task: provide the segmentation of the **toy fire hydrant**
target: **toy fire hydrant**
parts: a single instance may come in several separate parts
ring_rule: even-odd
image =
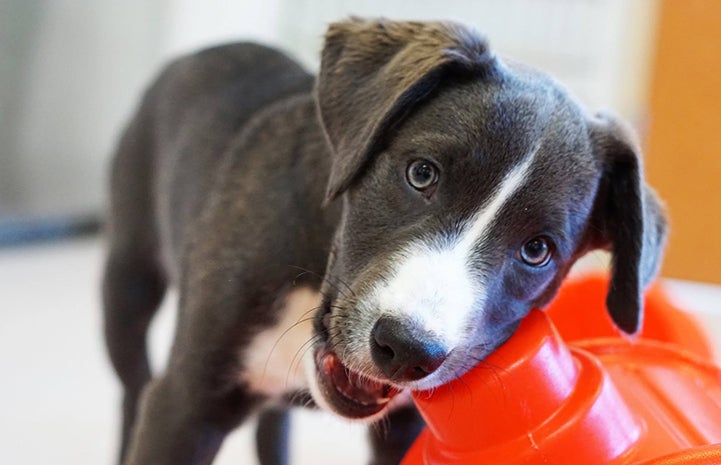
[[[660,341],[643,337],[633,341],[618,337],[597,337],[581,338],[566,344],[547,314],[534,309],[523,321],[516,334],[484,361],[461,378],[432,391],[414,393],[414,399],[428,426],[406,456],[403,465],[483,465],[487,464],[564,465],[681,465],[721,465],[721,371],[700,354],[707,345],[697,343],[690,350],[673,341]],[[658,314],[646,318],[662,319]],[[579,307],[576,314],[585,312]]]

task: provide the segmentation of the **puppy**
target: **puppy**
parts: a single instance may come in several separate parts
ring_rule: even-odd
[[[639,149],[627,129],[612,116],[589,114],[560,86],[545,74],[494,56],[482,36],[458,24],[351,20],[329,26],[317,80],[279,51],[252,44],[221,45],[178,60],[166,68],[151,87],[122,138],[113,165],[108,257],[104,281],[105,330],[110,356],[124,388],[121,462],[131,465],[210,464],[226,434],[267,403],[308,399],[346,418],[371,420],[386,415],[388,435],[372,434],[374,464],[397,463],[422,424],[402,391],[434,388],[463,374],[504,342],[531,308],[546,306],[574,261],[591,249],[606,248],[614,254],[607,305],[612,320],[629,335],[641,327],[641,292],[658,268],[666,226],[658,201],[643,179]],[[166,371],[151,382],[145,338],[149,323],[169,283],[179,288],[179,320]],[[282,431],[281,412],[261,418],[259,442],[263,464],[285,462],[283,448],[264,433]],[[294,368],[301,358],[306,372]]]

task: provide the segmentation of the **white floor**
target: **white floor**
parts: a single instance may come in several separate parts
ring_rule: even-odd
[[[11,465],[53,465],[115,464],[117,409],[120,393],[106,359],[101,334],[99,284],[102,256],[101,240],[85,239],[48,245],[0,250],[0,439],[1,463]],[[340,422],[326,414],[304,412],[293,417],[292,453],[299,465],[315,465],[326,463],[365,464],[367,456],[363,427]],[[221,465],[254,465],[253,426],[249,425],[236,432],[226,442],[217,463]],[[169,296],[153,328],[152,355],[156,366],[162,366],[174,324],[172,308],[175,298]]]
[[[119,393],[105,356],[100,330],[99,285],[102,245],[99,239],[85,239],[47,245],[0,250],[0,448],[3,464],[21,465],[70,464],[114,464]],[[365,463],[367,454],[361,426],[342,423],[326,415],[304,413],[295,415],[292,454],[297,465],[333,463],[352,465]],[[721,341],[721,288],[675,281],[668,284],[682,307],[697,312],[715,341]],[[221,465],[254,464],[251,426],[247,426],[235,433],[226,443],[217,462]],[[153,358],[156,366],[162,366],[173,325],[171,308],[175,300],[170,296],[153,329]]]

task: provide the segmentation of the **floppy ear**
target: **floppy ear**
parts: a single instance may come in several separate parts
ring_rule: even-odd
[[[317,103],[322,126],[334,157],[327,189],[326,202],[334,199],[348,187],[379,147],[386,132],[395,125],[419,102],[433,90],[450,63],[468,69],[481,68],[493,60],[485,41],[481,36],[457,24],[446,23],[397,22],[381,20],[352,20],[331,24],[326,34],[316,91]]]
[[[644,289],[658,271],[665,243],[667,225],[662,206],[655,193],[644,181],[640,151],[631,131],[617,119],[608,115],[597,115],[590,123],[590,133],[595,152],[604,169],[592,215],[591,232],[595,247],[610,247],[612,255],[612,274],[606,303],[611,316],[616,325],[626,333],[633,334],[641,327],[643,312],[642,306]]]

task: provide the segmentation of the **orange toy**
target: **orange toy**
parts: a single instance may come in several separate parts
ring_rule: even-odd
[[[551,318],[563,339],[568,342],[593,338],[610,337],[619,337],[622,333],[614,325],[605,307],[605,299],[608,292],[609,281],[605,275],[590,275],[583,277],[567,280],[561,288],[557,296],[545,311]],[[693,318],[673,305],[660,284],[654,284],[647,290],[644,300],[644,322],[638,337],[676,344],[706,359],[712,359],[712,349],[707,339]]]
[[[623,338],[597,337],[615,334],[613,327],[598,323],[587,327],[568,325],[566,330],[576,341],[566,346],[547,314],[535,309],[524,320],[515,335],[482,363],[462,377],[431,392],[414,392],[414,399],[428,426],[406,456],[403,465],[483,465],[487,464],[564,465],[632,464],[637,465],[721,465],[721,443],[721,422],[721,371],[708,362],[708,346],[692,321],[671,306],[660,305],[666,299],[655,290],[646,298],[647,312],[643,337],[631,342]],[[603,293],[605,281],[593,278],[567,285],[547,312],[563,326],[561,318],[588,317],[598,322],[599,313],[605,314],[602,297],[595,294],[598,289]],[[601,298],[601,304],[586,305],[585,298]],[[690,342],[688,349],[677,344]]]

